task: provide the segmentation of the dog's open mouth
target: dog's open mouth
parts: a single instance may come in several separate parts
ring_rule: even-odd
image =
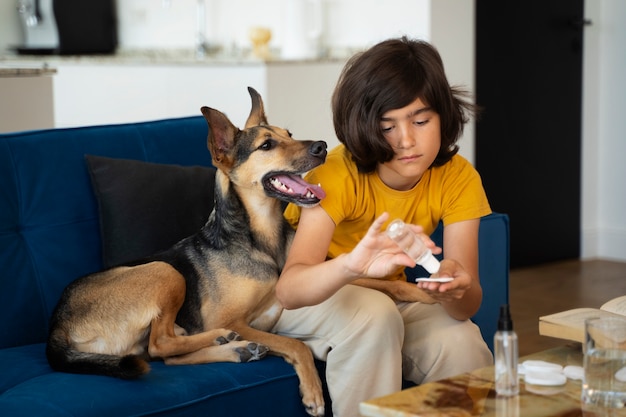
[[[314,185],[306,182],[299,175],[288,173],[273,173],[265,177],[263,182],[265,190],[269,195],[285,201],[292,202],[300,206],[312,206],[318,204],[326,195],[320,185]]]

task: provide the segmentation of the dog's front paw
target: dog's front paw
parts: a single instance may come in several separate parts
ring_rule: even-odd
[[[235,352],[239,354],[240,362],[249,362],[261,359],[265,357],[269,351],[268,347],[264,345],[252,342],[250,342],[245,346],[236,348]]]
[[[310,416],[321,417],[325,415],[325,403],[321,381],[317,375],[313,375],[308,384],[301,381],[300,390],[302,397],[302,402],[306,411]]]
[[[325,414],[325,408],[324,404],[319,405],[317,404],[308,404],[310,405],[305,405],[305,409],[308,415],[315,417],[323,417]]]
[[[231,331],[225,336],[219,336],[216,340],[216,345],[223,345],[229,343],[233,341],[238,341],[242,340],[241,336],[237,333],[233,331]]]

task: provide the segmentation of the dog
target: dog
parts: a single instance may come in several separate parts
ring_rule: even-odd
[[[99,374],[128,379],[136,378],[150,371],[148,360],[161,359],[167,364],[194,364],[216,362],[247,362],[261,359],[268,353],[280,356],[293,365],[299,378],[303,405],[310,416],[321,416],[325,413],[322,386],[310,350],[300,341],[269,332],[280,317],[282,308],[275,297],[275,286],[285,261],[294,232],[283,216],[281,201],[294,203],[304,207],[317,205],[325,195],[320,186],[305,183],[302,174],[323,163],[327,154],[325,141],[295,141],[288,130],[267,124],[262,97],[249,86],[252,107],[244,129],[240,130],[220,111],[202,106],[201,111],[209,126],[207,143],[216,171],[214,208],[205,224],[198,233],[182,240],[169,249],[146,259],[79,278],[65,289],[53,313],[46,348],[47,359],[53,369],[62,372]]]

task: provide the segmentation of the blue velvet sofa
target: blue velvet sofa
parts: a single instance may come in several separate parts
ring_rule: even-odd
[[[300,401],[297,378],[291,366],[275,356],[247,364],[220,363],[184,366],[168,366],[155,361],[148,375],[133,381],[120,380],[109,377],[58,373],[51,370],[45,358],[45,343],[50,315],[64,287],[78,277],[104,268],[101,215],[103,207],[94,191],[85,156],[92,155],[162,164],[209,167],[212,163],[206,147],[207,125],[201,116],[142,123],[0,134],[0,313],[3,318],[0,323],[0,416],[131,416],[148,415],[171,416],[306,416]],[[508,217],[501,214],[493,214],[481,220],[480,239],[480,270],[484,293],[483,304],[475,319],[490,346],[495,330],[499,305],[508,301]],[[162,219],[163,225],[176,222]]]

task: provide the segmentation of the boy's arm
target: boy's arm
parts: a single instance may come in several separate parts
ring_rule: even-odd
[[[422,282],[417,285],[423,289],[431,296],[442,304],[451,317],[461,320],[470,319],[478,310],[482,300],[482,289],[480,285],[478,273],[478,232],[480,219],[472,219],[451,224],[444,227],[444,259],[441,264],[440,271],[433,276],[450,276],[455,278],[453,282],[439,284],[435,283]]]

